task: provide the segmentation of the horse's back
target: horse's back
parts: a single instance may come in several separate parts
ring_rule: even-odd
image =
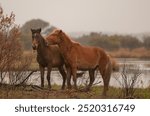
[[[94,57],[92,58],[97,57],[98,57],[99,53],[98,48],[96,47],[88,46],[84,46],[80,44],[76,44],[74,48],[75,48],[75,50],[79,56],[84,57],[92,57],[90,58]]]

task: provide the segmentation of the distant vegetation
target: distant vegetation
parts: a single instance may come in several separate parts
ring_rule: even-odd
[[[101,47],[105,49],[110,52],[113,56],[118,57],[132,57],[149,58],[150,56],[150,36],[145,36],[142,41],[137,38],[130,35],[110,35],[99,33],[98,33],[93,32],[88,35],[85,35],[76,39],[76,41],[81,43],[81,44],[93,46]]]
[[[92,32],[88,35],[84,35],[75,39],[75,41],[79,42],[84,45],[94,46],[101,47],[108,51],[112,56],[117,57],[131,57],[146,58],[150,58],[150,36],[144,36],[143,39],[139,40],[137,37],[129,35],[122,35],[112,34],[112,35],[95,32]],[[30,29],[33,28],[42,28],[42,29],[46,35],[52,31],[55,27],[50,25],[49,23],[44,21],[40,19],[32,19],[24,24],[21,28],[21,33],[20,40],[25,51],[28,51],[32,49],[31,44],[31,34]]]
[[[101,47],[110,51],[117,50],[121,48],[125,48],[126,50],[126,48],[131,50],[137,48],[144,47],[148,49],[150,48],[150,37],[144,37],[143,41],[141,41],[137,38],[130,35],[110,35],[99,33],[92,32],[92,33],[88,34],[90,35],[85,35],[79,38],[77,38],[77,41],[85,45],[88,45]]]
[[[84,35],[78,38],[75,38],[76,41],[79,42],[84,45],[87,45],[101,47],[109,51],[115,51],[121,49],[126,49],[130,50],[142,48],[149,50],[150,48],[150,36],[146,36],[141,40],[140,40],[136,37],[129,35],[119,35],[115,34],[111,35],[100,33],[94,32],[92,32],[88,35]],[[31,48],[31,34],[30,29],[33,28],[40,28],[44,29],[44,30],[46,34],[50,33],[55,27],[51,26],[51,28],[50,25],[49,23],[44,21],[40,19],[32,19],[24,24],[21,28],[21,34],[20,39],[22,43],[25,50],[30,50]],[[45,28],[49,26],[50,28],[46,28],[48,29],[46,31]]]

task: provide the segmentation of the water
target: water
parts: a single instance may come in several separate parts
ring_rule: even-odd
[[[116,87],[120,87],[123,85],[118,82],[122,82],[122,78],[121,74],[122,70],[121,72],[124,63],[128,66],[130,67],[131,72],[132,73],[126,76],[132,76],[133,71],[135,72],[139,72],[134,70],[136,70],[139,69],[141,73],[136,82],[136,87],[141,88],[145,88],[150,86],[150,60],[146,60],[132,59],[117,59],[118,62],[120,66],[119,71],[120,72],[116,72],[112,73],[112,75],[110,81],[110,86]],[[51,74],[51,82],[52,86],[53,84],[62,85],[62,78],[59,72],[57,71],[52,71]],[[35,74],[31,76],[28,82],[28,84],[33,84],[40,85],[40,74],[39,72],[35,72],[37,73],[33,73]],[[86,73],[81,77],[83,78],[78,78],[78,85],[79,85],[83,84],[82,85],[87,83],[87,78],[89,77],[88,72],[84,72]],[[103,85],[103,82],[100,74],[96,72],[96,78],[94,84],[99,85]],[[47,84],[46,75],[45,77],[45,84]],[[96,84],[97,83],[99,84]]]

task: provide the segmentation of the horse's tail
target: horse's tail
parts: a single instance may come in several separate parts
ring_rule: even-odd
[[[113,68],[113,66],[112,61],[110,57],[108,57],[108,61],[105,68],[105,74],[108,81],[110,80],[111,75]]]
[[[115,59],[109,55],[108,56],[110,59],[112,67],[112,71],[119,71],[119,65]]]

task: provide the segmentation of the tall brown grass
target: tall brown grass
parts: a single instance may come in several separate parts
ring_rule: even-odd
[[[150,50],[147,49],[143,47],[139,48],[136,48],[131,50],[126,48],[121,48],[118,50],[110,52],[110,53],[113,57],[122,58],[150,58]]]

